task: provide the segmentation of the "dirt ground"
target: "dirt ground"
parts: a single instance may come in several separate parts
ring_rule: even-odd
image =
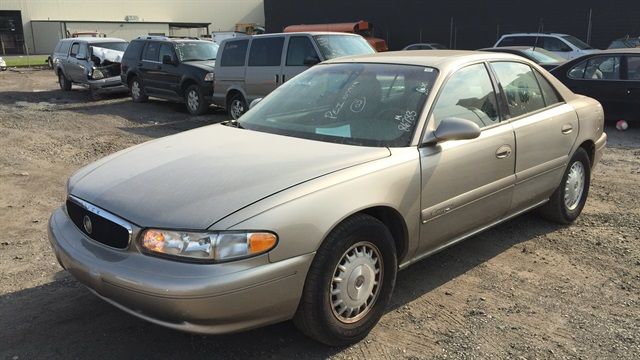
[[[204,116],[190,117],[182,105],[159,101],[134,105],[128,97],[113,96],[93,102],[85,89],[62,94],[51,71],[1,72],[0,77],[0,359],[73,358],[340,358],[532,359],[537,358],[640,359],[640,122],[624,133],[608,126],[609,144],[601,164],[595,169],[589,200],[579,220],[573,226],[559,226],[542,220],[534,214],[526,214],[435,255],[399,273],[397,286],[389,310],[366,340],[347,348],[327,348],[304,337],[288,322],[248,332],[222,336],[191,335],[155,326],[129,315],[95,297],[59,267],[48,244],[46,228],[49,214],[64,202],[66,178],[75,170],[114,151],[151,139],[225,120],[227,115],[213,108]]]

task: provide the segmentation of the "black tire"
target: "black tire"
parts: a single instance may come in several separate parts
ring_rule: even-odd
[[[301,300],[294,318],[294,323],[299,330],[311,338],[331,346],[345,346],[362,340],[377,323],[383,314],[390,300],[396,280],[397,266],[396,251],[392,236],[386,226],[378,220],[368,215],[356,214],[337,226],[328,236],[318,250],[308,272]],[[333,302],[339,300],[331,292],[336,289],[335,277],[340,277],[338,265],[342,260],[342,266],[349,267],[344,258],[351,248],[358,245],[378,249],[379,262],[382,266],[379,272],[378,284],[381,284],[377,290],[367,290],[372,278],[356,277],[352,288],[350,284],[354,271],[344,274],[347,293],[365,286],[363,294],[372,299],[369,305],[363,304],[364,309],[348,323],[338,318],[343,314],[337,314],[340,309],[335,309]],[[374,284],[372,289],[376,289]]]
[[[142,79],[136,76],[129,81],[129,87],[133,103],[142,103],[148,101],[148,96],[146,93]]]
[[[588,155],[583,148],[578,148],[568,164],[562,179],[561,183],[551,196],[549,201],[541,207],[539,213],[546,219],[561,224],[570,224],[574,222],[580,214],[587,200],[590,185],[591,169],[591,163]],[[584,180],[582,186],[582,191],[580,199],[575,206],[568,206],[565,200],[565,195],[567,191],[567,187],[573,183],[568,183],[569,175],[573,166],[582,167],[584,171]]]
[[[209,103],[205,100],[201,90],[199,86],[194,84],[186,88],[184,95],[184,99],[188,112],[192,115],[201,115],[207,112],[209,107]]]
[[[243,114],[248,110],[247,102],[241,93],[236,93],[228,100],[227,105],[227,111],[229,115],[230,115],[232,119],[237,120]]]
[[[59,71],[58,74],[59,85],[62,91],[70,91],[72,87],[72,82],[68,79],[66,77],[62,71]]]

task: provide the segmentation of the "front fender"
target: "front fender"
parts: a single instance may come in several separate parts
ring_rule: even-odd
[[[345,219],[355,213],[371,207],[382,206],[393,208],[401,214],[405,222],[409,238],[406,258],[411,258],[417,249],[419,236],[420,192],[420,168],[418,152],[415,148],[393,149],[390,157],[359,165],[318,178],[292,188],[270,197],[237,212],[213,225],[212,229],[223,230],[262,229],[274,231],[279,237],[279,245],[269,253],[270,261],[275,262],[316,251],[329,232]]]

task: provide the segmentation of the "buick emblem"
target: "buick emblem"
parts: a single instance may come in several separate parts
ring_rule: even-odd
[[[93,233],[92,232],[92,224],[91,220],[88,215],[85,215],[83,219],[83,223],[85,231],[89,234]]]

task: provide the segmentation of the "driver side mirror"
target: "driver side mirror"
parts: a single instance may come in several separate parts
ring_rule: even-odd
[[[320,61],[320,59],[316,56],[310,56],[305,58],[303,64],[310,67],[319,63]]]
[[[480,136],[481,130],[477,124],[469,120],[453,117],[442,119],[436,130],[426,135],[422,145],[433,145],[437,143],[452,140],[458,140],[473,139]]]
[[[175,65],[175,63],[171,55],[164,55],[162,59],[162,63],[164,64]]]
[[[251,109],[256,106],[259,102],[261,102],[263,98],[259,98],[255,99],[250,103],[249,108],[250,109]]]

